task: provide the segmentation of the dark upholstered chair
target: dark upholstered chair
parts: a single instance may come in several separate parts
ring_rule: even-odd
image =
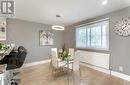
[[[7,64],[7,70],[12,70],[13,69],[20,68],[23,64],[25,60],[27,54],[27,50],[22,46],[19,46],[18,48],[18,52],[14,52],[12,51],[9,55],[5,56],[5,58],[4,59],[0,61],[0,64]]]
[[[10,52],[10,54],[4,57],[5,58],[1,60],[0,63],[1,64],[7,64],[7,66],[6,70],[9,70],[9,74],[7,75],[13,75],[11,76],[10,76],[6,79],[10,80],[11,84],[12,85],[19,85],[21,79],[16,77],[20,72],[15,70],[17,70],[17,68],[20,68],[23,64],[25,60],[27,54],[27,50],[22,46],[19,46],[17,50],[18,51],[14,51]]]

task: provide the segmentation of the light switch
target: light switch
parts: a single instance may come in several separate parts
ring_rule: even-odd
[[[119,71],[123,72],[121,71],[123,71],[123,67],[121,66],[119,66]]]

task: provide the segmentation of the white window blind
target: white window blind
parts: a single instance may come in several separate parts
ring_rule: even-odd
[[[83,48],[94,49],[109,50],[109,21],[107,20],[103,21],[100,21],[100,22],[89,25],[83,26],[76,28],[76,47],[79,48]]]

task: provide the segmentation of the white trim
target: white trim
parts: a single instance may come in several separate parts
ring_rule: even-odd
[[[87,23],[75,26],[76,28],[79,27],[80,27],[93,24],[98,23],[104,21],[109,20],[109,18],[105,18],[103,19],[102,19],[94,21]]]
[[[114,77],[118,77],[125,80],[130,81],[130,76],[125,74],[113,71],[111,71],[111,75],[116,76]]]
[[[22,68],[25,68],[36,65],[48,63],[50,62],[50,59],[46,60],[40,61],[29,63],[23,65]]]
[[[108,69],[106,69],[98,67],[84,63],[81,62],[80,64],[82,65],[93,69],[107,74],[110,74],[110,70]]]

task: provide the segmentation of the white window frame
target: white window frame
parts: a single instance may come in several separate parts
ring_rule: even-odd
[[[81,49],[87,49],[98,50],[102,50],[109,51],[109,18],[105,18],[107,19],[104,19],[92,22],[84,24],[84,25],[77,26],[76,29],[76,34],[75,32],[76,36],[76,48]],[[87,26],[86,30],[88,28],[92,29],[91,28],[96,25],[103,24],[104,23],[108,23],[108,25],[106,29],[106,36],[107,34],[106,39],[106,48],[100,48],[96,47],[98,48],[95,47],[87,46],[87,44],[86,42],[86,47],[81,47],[77,46],[77,29],[81,29],[78,27],[82,27]]]

